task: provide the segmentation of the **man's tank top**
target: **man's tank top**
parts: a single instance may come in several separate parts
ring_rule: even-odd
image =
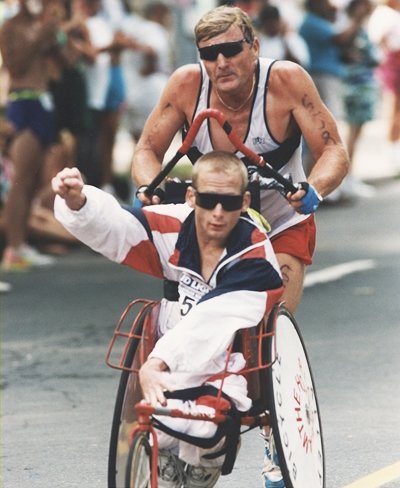
[[[274,138],[269,129],[266,113],[267,109],[267,98],[268,82],[271,68],[275,60],[260,57],[256,75],[256,89],[253,99],[253,103],[250,112],[247,132],[243,142],[248,147],[257,153],[262,155],[264,159],[283,175],[291,175],[294,183],[306,180],[301,159],[301,134],[297,133],[281,143]],[[261,212],[270,224],[272,228],[271,236],[304,220],[307,216],[298,214],[289,204],[285,198],[275,190],[261,190]],[[193,164],[203,154],[213,151],[210,134],[210,123],[203,123],[200,128],[187,155]],[[201,84],[192,121],[202,111],[210,107],[211,82],[202,63],[200,63],[201,75]],[[253,164],[239,150],[234,153],[244,161],[246,165]]]

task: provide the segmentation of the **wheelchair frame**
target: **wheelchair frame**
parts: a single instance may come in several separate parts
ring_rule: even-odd
[[[246,359],[246,368],[237,373],[246,377],[250,396],[253,401],[252,409],[240,418],[241,435],[256,427],[267,425],[272,427],[283,477],[287,488],[325,488],[325,466],[323,442],[319,410],[314,383],[303,341],[293,316],[280,303],[255,327],[239,331],[228,352],[240,349]],[[122,371],[116,400],[110,440],[108,475],[108,488],[136,487],[132,481],[132,472],[143,469],[148,477],[140,487],[157,488],[157,468],[158,446],[156,430],[152,424],[152,415],[160,415],[209,421],[219,424],[227,419],[226,401],[222,396],[223,379],[228,373],[227,368],[219,375],[214,375],[210,380],[221,379],[222,384],[215,399],[215,415],[194,414],[188,415],[176,409],[154,408],[141,402],[141,393],[138,378],[138,371],[153,347],[157,336],[156,326],[160,302],[140,299],[132,302],[125,309],[116,327],[108,348],[106,359],[108,366]]]

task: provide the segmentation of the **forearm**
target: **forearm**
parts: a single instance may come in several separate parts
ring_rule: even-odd
[[[132,164],[132,177],[133,181],[138,187],[142,185],[148,185],[160,172],[162,163],[162,159],[156,154],[154,150],[139,143],[135,151]]]
[[[345,176],[347,175],[350,165],[347,151],[342,143],[338,143],[327,147],[322,154],[313,167],[311,172],[307,180],[317,191],[322,197],[326,196],[339,186]]]

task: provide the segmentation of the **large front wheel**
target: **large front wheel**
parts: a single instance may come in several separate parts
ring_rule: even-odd
[[[271,315],[268,325],[270,332],[275,328],[275,333],[268,342],[267,351],[268,360],[274,361],[272,367],[266,370],[267,391],[272,427],[282,473],[287,488],[325,488],[325,471],[323,442],[319,410],[313,377],[311,371],[307,354],[297,325],[292,315],[283,307],[279,307],[276,312]]]

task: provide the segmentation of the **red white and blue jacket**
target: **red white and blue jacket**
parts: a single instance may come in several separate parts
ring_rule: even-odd
[[[86,203],[80,211],[71,211],[60,197],[55,198],[55,217],[75,236],[84,243],[114,261],[154,276],[179,282],[179,302],[162,301],[159,319],[159,331],[162,336],[157,342],[151,355],[162,359],[169,367],[168,380],[174,389],[196,386],[203,383],[212,375],[224,370],[227,355],[226,351],[237,330],[255,326],[280,298],[283,290],[279,267],[268,237],[247,214],[242,215],[230,236],[225,249],[210,279],[206,282],[201,274],[200,258],[195,230],[194,211],[186,204],[176,204],[152,206],[141,209],[125,209],[110,195],[90,186],[85,186],[83,190],[87,197]],[[231,375],[224,383],[224,391],[233,399],[240,410],[247,410],[250,405],[244,378],[238,375]],[[229,371],[238,371],[244,367],[244,359],[241,353],[233,353],[230,359]]]

